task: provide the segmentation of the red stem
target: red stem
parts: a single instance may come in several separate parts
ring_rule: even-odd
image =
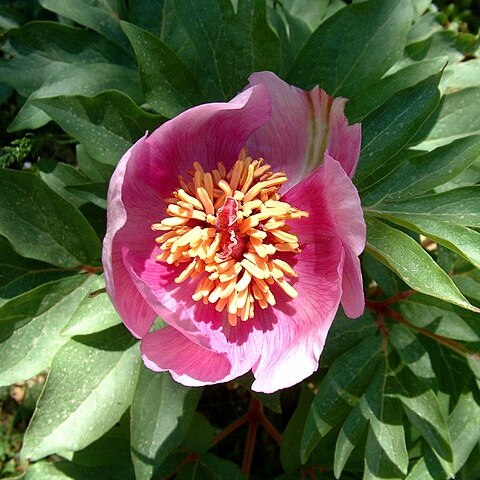
[[[253,457],[257,430],[259,425],[262,421],[263,413],[263,406],[261,402],[253,396],[252,398],[248,414],[250,418],[249,425],[245,447],[242,468],[242,473],[248,478],[249,476]]]

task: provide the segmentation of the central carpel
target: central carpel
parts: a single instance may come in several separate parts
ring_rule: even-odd
[[[298,276],[286,259],[300,252],[298,239],[286,221],[307,217],[309,213],[299,210],[282,200],[278,189],[288,180],[283,172],[272,172],[270,165],[264,163],[263,158],[253,159],[242,149],[236,162],[228,172],[222,163],[218,163],[216,169],[206,173],[198,162],[193,163],[193,170],[189,172],[191,179],[179,178],[180,188],[173,192],[173,197],[168,200],[167,215],[161,222],[152,225],[152,229],[166,232],[155,240],[163,252],[156,257],[157,261],[177,266],[181,271],[175,279],[176,283],[199,278],[196,289],[192,296],[193,300],[214,304],[217,311],[227,311],[229,324],[236,326],[239,319],[243,321],[253,318],[256,304],[263,309],[275,305],[276,301],[270,287],[277,283],[289,297],[296,298],[299,294],[286,278]]]

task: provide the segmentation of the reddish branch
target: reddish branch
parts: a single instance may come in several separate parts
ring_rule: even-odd
[[[416,291],[412,290],[407,290],[387,299],[381,301],[365,299],[366,306],[374,312],[376,316],[377,322],[382,333],[384,341],[388,335],[388,331],[385,322],[385,317],[388,317],[403,324],[409,328],[418,332],[425,336],[433,339],[445,346],[465,356],[469,355],[476,359],[480,358],[478,354],[470,351],[465,347],[459,343],[450,339],[436,334],[425,329],[412,324],[405,319],[399,312],[390,308],[394,304],[413,295]],[[384,349],[386,354],[386,345],[384,343]]]
[[[274,440],[277,444],[281,444],[282,438],[280,434],[266,417],[264,411],[262,402],[253,396],[247,413],[241,417],[237,419],[214,437],[212,445],[215,445],[224,439],[244,424],[248,424],[248,429],[245,447],[242,467],[242,471],[247,478],[249,475],[254,452],[257,431],[260,424]]]

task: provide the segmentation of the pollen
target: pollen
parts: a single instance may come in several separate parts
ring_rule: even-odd
[[[300,252],[298,237],[291,230],[287,221],[309,216],[307,212],[300,210],[281,200],[280,188],[288,180],[284,172],[272,172],[271,168],[262,158],[254,159],[248,156],[244,147],[233,166],[228,172],[222,163],[218,163],[216,169],[206,173],[198,162],[194,162],[188,178],[179,177],[179,187],[167,202],[166,217],[158,223],[152,225],[152,230],[165,232],[155,239],[161,251],[156,260],[178,267],[179,273],[175,280],[178,284],[190,279],[199,279],[191,299],[207,304],[211,303],[218,312],[225,312],[231,326],[254,317],[256,308],[266,309],[277,303],[271,287],[277,286],[291,298],[298,298],[298,292],[290,282],[298,275],[288,261]]]

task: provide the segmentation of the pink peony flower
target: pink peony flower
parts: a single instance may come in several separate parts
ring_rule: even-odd
[[[343,112],[346,99],[331,97],[317,87],[309,92],[288,85],[271,72],[253,73],[248,87],[228,103],[212,103],[191,108],[139,140],[122,158],[112,178],[108,196],[108,227],[103,248],[106,288],[126,327],[141,340],[142,357],[147,367],[155,371],[169,371],[181,384],[193,386],[225,382],[252,370],[255,377],[253,390],[269,393],[295,384],[315,372],[328,332],[340,302],[349,318],[360,317],[365,306],[359,257],[364,248],[366,231],[358,193],[351,181],[360,153],[361,125],[349,125]],[[149,331],[158,315],[169,325],[164,328]]]

